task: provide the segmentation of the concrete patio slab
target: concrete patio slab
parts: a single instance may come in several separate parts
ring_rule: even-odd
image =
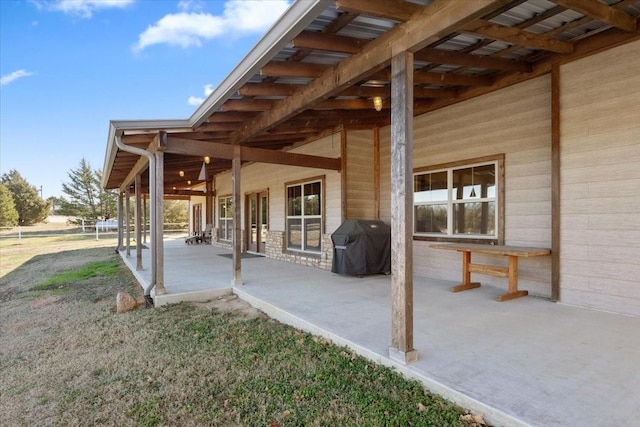
[[[490,286],[455,294],[448,290],[454,283],[419,277],[414,277],[414,344],[419,353],[419,360],[407,366],[389,359],[391,313],[390,306],[390,277],[379,275],[360,278],[336,275],[326,271],[263,258],[242,259],[243,286],[231,289],[231,260],[220,255],[229,251],[211,246],[190,246],[181,241],[165,241],[165,284],[171,301],[198,298],[207,299],[206,291],[213,294],[234,292],[273,318],[330,339],[382,364],[393,367],[409,377],[420,380],[427,388],[475,412],[483,412],[486,419],[495,425],[575,426],[619,426],[640,425],[640,319],[562,305],[531,296],[507,302],[497,302],[495,298],[504,291]],[[150,273],[145,270],[137,275],[142,284],[149,283]]]

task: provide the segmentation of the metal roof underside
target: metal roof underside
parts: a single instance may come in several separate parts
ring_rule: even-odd
[[[115,135],[121,136],[124,143],[146,149],[161,130],[172,136],[192,140],[284,151],[342,128],[372,128],[390,125],[390,68],[386,66],[346,85],[333,93],[299,103],[292,102],[310,85],[328,81],[327,74],[339,71],[355,55],[361,55],[381,37],[390,37],[411,20],[423,18],[443,2],[389,0],[317,0],[310,6],[295,4],[256,47],[194,114],[188,120],[143,122],[112,122],[108,143],[103,186],[107,188],[120,188],[140,156],[118,150],[113,141]],[[438,36],[437,40],[415,51],[414,96],[414,113],[418,115],[550,72],[551,64],[563,62],[639,38],[640,0],[556,0],[496,1],[494,9],[450,32]],[[189,189],[201,182],[202,156],[165,154],[165,191]],[[230,160],[212,158],[207,167],[207,179],[231,168]],[[375,95],[383,98],[383,109],[379,112],[373,108],[372,99]],[[279,117],[278,111],[289,111]]]

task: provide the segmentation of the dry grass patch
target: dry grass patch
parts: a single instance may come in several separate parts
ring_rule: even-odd
[[[71,270],[81,271],[93,262],[112,264],[120,261],[109,247],[88,247],[56,253],[45,250],[0,279],[0,292],[11,289],[0,302],[0,391],[0,425],[129,426],[179,425],[183,426],[222,425],[271,426],[299,425],[382,426],[398,425],[435,426],[464,426],[463,411],[451,404],[426,392],[418,382],[405,380],[392,370],[377,365],[321,339],[274,321],[232,296],[203,304],[182,304],[150,310],[139,309],[122,315],[113,313],[117,291],[136,293],[139,289],[126,269],[120,264],[117,272],[89,277],[83,274],[72,275],[60,285],[35,287],[51,276]]]

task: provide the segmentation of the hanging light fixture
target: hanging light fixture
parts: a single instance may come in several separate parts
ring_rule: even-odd
[[[204,162],[205,164],[209,164],[210,162],[210,158],[209,156],[205,156],[204,158]]]
[[[184,177],[184,171],[182,170],[179,171],[179,176],[182,177]]]
[[[187,183],[189,185],[191,185],[191,180],[188,180]]]
[[[373,104],[376,111],[378,111],[378,112],[382,110],[383,102],[381,97],[379,96],[374,96],[373,99]]]

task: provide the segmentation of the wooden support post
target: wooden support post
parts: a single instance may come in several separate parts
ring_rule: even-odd
[[[234,148],[232,164],[233,204],[233,270],[232,287],[243,285],[241,273],[241,193],[241,147],[235,144]]]
[[[126,256],[128,259],[131,255],[130,244],[131,244],[130,221],[130,188],[128,184],[125,190],[125,219],[126,225],[125,223],[126,237]]]
[[[551,283],[551,300],[556,302],[560,300],[560,66],[556,64],[552,66],[551,81],[551,170],[552,179],[551,212],[552,217],[551,232],[551,260],[552,264]]]
[[[205,209],[205,229],[210,224],[213,228],[213,217],[214,219],[213,210],[213,180],[207,180],[206,183]]]
[[[391,292],[392,314],[392,344],[389,350],[390,358],[408,364],[418,359],[418,353],[413,347],[413,253],[412,249],[413,199],[412,171],[413,119],[413,52],[403,52],[393,57],[391,61],[392,76],[391,85],[391,199],[391,214],[392,286]]]
[[[379,220],[380,218],[380,130],[378,126],[373,129],[373,140],[374,144],[373,149],[374,171],[373,181],[374,183],[374,219]]]
[[[142,200],[143,204],[142,220],[143,242],[143,243],[147,244],[147,220],[148,216],[147,209],[147,197],[143,196]]]
[[[348,193],[347,160],[347,130],[343,127],[340,132],[340,141],[341,169],[340,173],[341,183],[341,223],[348,219]]]
[[[141,223],[142,215],[141,207],[142,203],[141,175],[138,173],[135,177],[135,229],[136,251],[136,271],[143,271],[142,258],[142,247],[143,245],[141,240],[142,234],[142,227]]]
[[[164,214],[163,206],[164,188],[164,152],[158,149],[155,153],[155,189],[153,190],[155,194],[155,201],[151,202],[155,205],[155,231],[153,235],[152,244],[154,245],[156,254],[156,276],[155,287],[156,295],[162,295],[167,293],[164,284],[164,255],[163,236]]]
[[[119,188],[118,193],[117,205],[118,225],[118,235],[116,251],[117,253],[123,249],[123,210],[124,212],[123,203],[123,197],[122,193]],[[96,230],[98,227],[97,222],[96,224]]]

